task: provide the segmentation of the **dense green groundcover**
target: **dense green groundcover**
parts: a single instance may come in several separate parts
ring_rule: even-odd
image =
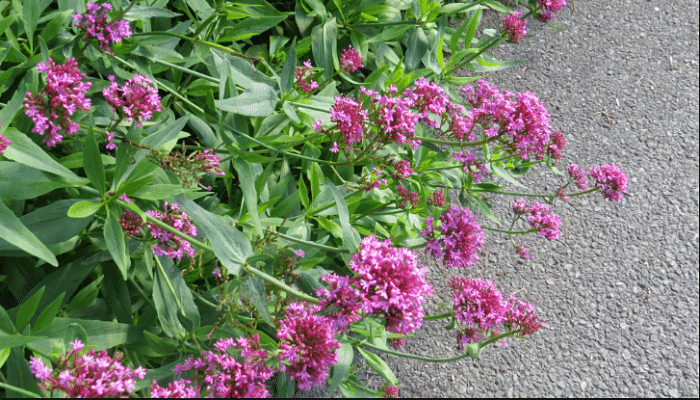
[[[523,61],[497,61],[487,54],[496,45],[527,40],[525,21],[549,23],[566,0],[534,0],[508,3],[513,9],[497,1],[372,0],[222,1],[200,0],[109,2],[0,0],[0,386],[6,396],[203,396],[226,397],[287,395],[325,383],[347,396],[396,396],[397,379],[382,359],[387,354],[440,363],[479,355],[488,344],[533,334],[543,325],[533,306],[498,291],[489,280],[452,278],[453,304],[442,304],[443,314],[424,316],[423,303],[434,292],[416,254],[426,251],[446,270],[474,266],[484,245],[484,229],[510,237],[517,253],[531,258],[515,237],[528,232],[557,240],[561,223],[551,207],[559,200],[595,191],[614,201],[626,192],[626,176],[614,165],[568,168],[568,175],[554,166],[566,146],[564,134],[556,131],[544,104],[532,93],[511,93],[479,80],[484,73],[507,68]],[[426,320],[443,319],[456,334],[459,351],[450,359],[434,359],[403,353],[400,348]],[[551,194],[523,186],[517,178],[539,166],[561,176],[561,186]],[[357,377],[356,352],[386,381],[386,387],[370,389]],[[484,194],[512,197],[512,221],[497,221]],[[483,11],[504,13],[502,30],[479,27]]]

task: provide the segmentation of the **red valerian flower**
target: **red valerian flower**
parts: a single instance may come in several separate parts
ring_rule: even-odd
[[[114,55],[109,46],[111,42],[121,42],[123,38],[128,38],[132,35],[128,21],[121,19],[107,23],[107,13],[113,9],[110,3],[106,3],[99,5],[93,2],[88,2],[86,6],[88,12],[82,14],[76,13],[72,18],[76,22],[75,26],[86,33],[83,40],[97,39],[99,43],[97,47],[113,56]],[[103,12],[98,16],[99,9]]]
[[[151,80],[136,73],[133,78],[129,80],[120,88],[115,81],[115,77],[111,75],[107,78],[110,80],[110,85],[102,91],[105,101],[110,105],[118,112],[122,112],[127,121],[135,120],[138,127],[142,126],[143,122],[152,118],[154,112],[160,112],[162,108],[158,91],[152,84]]]

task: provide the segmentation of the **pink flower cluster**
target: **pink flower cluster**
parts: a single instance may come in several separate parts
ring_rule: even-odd
[[[455,313],[455,317],[460,326],[457,336],[458,345],[463,349],[464,344],[483,342],[492,334],[497,335],[501,324],[505,326],[508,330],[520,334],[532,334],[542,327],[542,323],[534,313],[534,307],[511,296],[505,301],[502,292],[495,287],[491,280],[482,280],[481,278],[469,279],[462,277],[453,277],[449,284],[454,293],[449,296],[453,299],[453,309]]]
[[[528,20],[521,20],[522,15],[518,10],[512,13],[507,15],[503,20],[504,29],[506,33],[510,39],[517,43],[524,38],[527,33],[526,24]]]
[[[35,98],[32,93],[28,93],[24,100],[25,114],[33,119],[34,126],[32,131],[41,135],[46,135],[43,140],[47,147],[52,147],[63,140],[63,135],[59,132],[62,128],[68,135],[72,135],[79,129],[79,125],[70,119],[76,110],[90,110],[91,100],[84,97],[93,83],[81,81],[87,74],[81,73],[74,58],[69,59],[64,65],[58,65],[49,57],[49,65],[42,62],[37,63],[37,70],[41,73],[47,72],[47,83],[43,91]]]
[[[184,371],[196,371],[194,378],[184,379],[169,383],[166,388],[161,387],[154,380],[149,389],[153,398],[200,398],[203,390],[206,397],[221,398],[249,398],[270,397],[265,383],[273,374],[273,369],[265,365],[265,361],[268,357],[267,352],[260,347],[259,336],[256,332],[251,338],[239,337],[235,342],[233,338],[220,338],[214,346],[214,351],[205,351],[200,358],[189,357],[183,364],[177,365],[173,371],[178,375],[182,375]],[[240,350],[240,361],[228,353],[228,349]]]
[[[159,243],[151,248],[155,256],[167,255],[167,257],[181,259],[185,253],[190,257],[193,257],[195,253],[191,245],[188,241],[176,236],[153,223],[148,223],[146,227],[150,230],[151,235],[155,238],[159,240]],[[166,201],[164,205],[165,212],[164,214],[154,210],[149,210],[145,212],[152,217],[158,219],[183,233],[193,236],[197,235],[197,227],[193,225],[187,213],[181,210],[177,204],[170,204],[170,209],[168,209],[168,204]]]
[[[363,67],[362,61],[365,59],[360,56],[359,51],[355,50],[351,45],[347,48],[349,49],[344,49],[340,59],[340,65],[342,69],[348,72],[354,72]]]
[[[120,88],[115,81],[115,77],[111,75],[107,78],[110,80],[110,85],[102,91],[104,97],[107,103],[113,107],[117,113],[122,112],[124,118],[128,121],[135,120],[138,127],[142,126],[144,121],[151,119],[154,112],[160,112],[162,108],[158,91],[152,84],[151,80],[136,73],[133,78],[129,80]]]
[[[426,296],[430,296],[434,293],[430,285],[425,278],[428,268],[418,268],[416,254],[408,248],[396,248],[392,246],[391,240],[380,242],[373,236],[369,236],[362,239],[360,252],[356,253],[350,263],[350,268],[359,275],[354,282],[361,293],[362,310],[368,314],[383,316],[386,321],[386,329],[391,332],[405,334],[412,333],[421,326],[424,311],[422,306]]]
[[[112,56],[114,55],[109,46],[111,42],[121,42],[123,38],[127,38],[131,37],[131,31],[128,21],[121,19],[107,23],[107,13],[113,9],[110,3],[106,3],[99,5],[93,2],[88,2],[86,6],[88,12],[84,14],[76,13],[72,19],[76,22],[75,26],[86,33],[84,40],[97,39],[99,43],[98,46],[102,51],[109,52]],[[99,9],[103,12],[98,16]]]
[[[466,150],[466,154],[463,152],[456,152],[451,155],[455,161],[462,162],[462,169],[464,173],[472,174],[471,175],[474,183],[478,183],[482,180],[483,176],[490,175],[490,173],[484,164],[484,163],[476,160],[476,155]]]
[[[589,175],[596,181],[596,188],[598,188],[604,193],[604,197],[612,201],[621,201],[622,195],[627,193],[628,179],[625,173],[615,164],[607,164],[599,167],[594,165],[588,168]]]
[[[316,294],[320,301],[320,305],[321,309],[328,309],[330,312],[325,316],[333,321],[336,330],[342,333],[346,332],[351,324],[361,319],[359,312],[361,307],[360,302],[361,293],[350,284],[355,283],[356,279],[352,279],[346,276],[341,276],[334,274],[326,274],[320,278],[330,286],[330,290],[323,288],[318,288]]]
[[[142,219],[138,215],[128,210],[121,214],[118,220],[123,230],[126,235],[135,236],[139,234],[143,225]]]
[[[552,12],[558,11],[566,5],[566,0],[538,0],[540,11],[537,15],[538,20],[546,23],[552,20],[555,16]]]
[[[121,363],[122,353],[117,352],[112,359],[104,349],[97,354],[93,348],[86,353],[82,352],[84,345],[78,338],[75,341],[70,343],[72,348],[58,358],[56,370],[43,364],[41,358],[31,356],[29,364],[30,370],[35,377],[41,381],[40,388],[50,390],[53,394],[54,390],[64,391],[64,397],[75,398],[101,398],[126,397],[124,393],[131,393],[135,386],[134,378],[144,379],[147,370],[140,366],[133,371]]]
[[[551,207],[538,202],[534,202],[530,203],[521,198],[514,202],[512,206],[515,213],[521,215],[528,214],[527,219],[529,224],[548,240],[555,240],[562,236],[559,227],[561,227],[561,222],[559,216],[551,213]]]
[[[322,309],[316,305],[310,305],[305,302],[294,302],[289,305],[285,311],[285,318],[279,322],[277,337],[280,341],[279,349],[280,365],[280,370],[286,372],[290,379],[296,379],[299,388],[307,390],[314,386],[320,386],[329,376],[328,369],[338,361],[336,352],[341,346],[334,336],[337,332],[331,319],[314,314]]]
[[[440,207],[444,205],[446,198],[446,197],[443,193],[443,189],[441,189],[434,191],[434,192],[428,199],[428,204],[435,205],[436,207]]]
[[[3,155],[5,150],[12,142],[5,137],[4,135],[0,135],[0,155]]]
[[[585,175],[585,171],[581,167],[576,164],[572,163],[570,167],[568,168],[568,172],[572,180],[574,180],[577,187],[582,190],[588,189],[588,184],[587,179]]]
[[[436,258],[443,258],[443,263],[446,268],[474,266],[478,259],[477,255],[481,250],[484,241],[482,227],[476,222],[476,218],[468,208],[461,209],[451,204],[439,220],[443,223],[437,228],[441,231],[436,234],[434,224],[434,220],[431,216],[426,219],[426,229],[421,233],[428,241],[426,251]]]
[[[399,398],[398,393],[398,389],[396,386],[388,385],[381,389],[380,393],[379,393],[382,398]]]
[[[352,146],[352,144],[361,142],[364,137],[365,127],[365,123],[369,121],[368,110],[363,108],[362,103],[351,98],[350,97],[335,97],[335,103],[331,108],[330,112],[331,122],[335,123],[337,128],[340,132],[341,138],[348,146]]]
[[[468,85],[461,90],[473,108],[471,112],[475,123],[481,125],[487,138],[501,136],[500,140],[522,159],[528,159],[532,153],[536,159],[543,159],[546,154],[556,154],[556,150],[564,148],[566,143],[561,132],[553,132],[550,126],[550,117],[543,103],[531,92],[519,93],[516,97],[513,93],[506,91],[500,92],[496,86],[492,86],[484,80],[478,80],[476,91]],[[552,144],[557,147],[549,149]]]
[[[397,187],[397,192],[400,197],[399,202],[403,204],[398,204],[397,207],[403,209],[404,209],[409,202],[411,206],[415,206],[419,201],[418,197],[418,193],[414,192],[410,192],[403,186],[399,184]]]
[[[225,176],[225,174],[220,168],[220,156],[213,153],[213,149],[208,149],[200,153],[197,151],[195,152],[194,159],[195,164],[198,170],[203,172],[210,173],[221,176]]]
[[[297,85],[300,90],[308,93],[320,87],[316,81],[311,80],[311,77],[316,73],[312,71],[307,75],[309,76],[305,76],[307,71],[313,67],[309,59],[304,62],[302,67],[297,67],[295,71],[295,76]]]

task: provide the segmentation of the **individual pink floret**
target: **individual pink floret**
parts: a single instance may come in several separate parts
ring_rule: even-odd
[[[340,59],[340,65],[343,70],[350,72],[354,72],[363,67],[362,61],[365,59],[360,56],[358,51],[354,49],[350,44],[348,49],[344,49]]]
[[[52,147],[63,140],[63,136],[60,132],[62,128],[68,135],[72,135],[79,130],[79,125],[73,122],[70,117],[78,110],[90,110],[91,100],[84,97],[93,83],[81,81],[87,74],[81,73],[74,58],[69,59],[64,65],[57,65],[52,59],[48,57],[48,65],[43,62],[37,63],[37,70],[41,73],[47,73],[47,82],[43,92],[39,93],[36,99],[32,93],[27,93],[24,102],[25,114],[33,119],[34,127],[31,131],[45,136],[43,141],[48,147]]]
[[[114,55],[109,46],[112,42],[116,43],[121,42],[123,38],[128,38],[132,35],[128,21],[121,19],[107,23],[107,13],[113,9],[110,3],[105,3],[99,5],[93,2],[86,3],[87,12],[84,14],[75,13],[72,19],[76,22],[75,26],[86,33],[83,40],[97,39],[99,43],[97,47],[113,56]],[[103,12],[98,16],[100,9]]]

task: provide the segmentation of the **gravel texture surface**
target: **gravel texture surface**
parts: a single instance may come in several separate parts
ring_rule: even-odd
[[[532,91],[548,104],[554,128],[565,132],[569,145],[559,166],[563,170],[572,162],[585,167],[616,162],[629,176],[629,192],[619,204],[606,200],[598,193],[572,198],[566,203],[558,202],[553,211],[563,219],[562,238],[553,243],[532,234],[522,240],[534,259],[525,262],[516,255],[506,235],[486,232],[486,250],[476,268],[442,271],[434,260],[423,257],[437,294],[428,302],[427,313],[435,315],[439,303],[450,301],[447,283],[453,275],[490,278],[506,294],[514,293],[535,305],[540,316],[547,319],[545,327],[526,341],[511,339],[509,347],[489,346],[478,360],[467,359],[452,363],[429,363],[383,355],[398,377],[400,397],[515,397],[574,397],[633,396],[698,397],[698,267],[698,189],[699,185],[698,142],[698,1],[576,0],[558,13],[553,23],[567,28],[559,31],[530,20],[527,32],[536,34],[517,45],[499,46],[494,52],[503,59],[528,59],[525,64],[485,77],[501,89],[515,92]],[[430,357],[456,356],[454,332],[443,330],[441,322],[428,322],[406,345],[404,351]],[[543,168],[526,175],[531,188],[557,187],[562,180]],[[503,221],[508,221],[510,198],[494,198],[494,212]],[[371,370],[360,373],[377,389],[385,382]],[[486,14],[485,23],[500,27],[498,16]]]

